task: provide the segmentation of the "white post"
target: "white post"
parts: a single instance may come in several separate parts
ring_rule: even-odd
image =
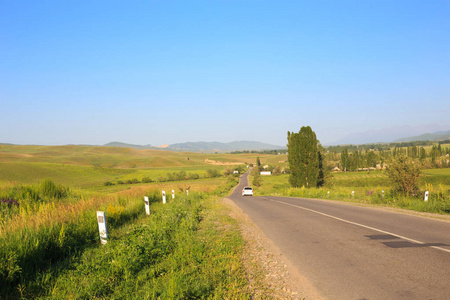
[[[176,191],[172,190],[172,199],[176,198],[175,197],[175,192]]]
[[[186,190],[187,195],[189,195],[189,190]]]
[[[427,202],[428,200],[429,195],[429,191],[426,191],[424,195],[424,201]]]
[[[352,191],[352,198],[354,195],[354,191]]]
[[[145,210],[147,215],[150,215],[150,213],[149,200],[147,196],[144,197],[145,205]]]
[[[108,239],[107,233],[106,220],[105,213],[102,211],[97,211],[97,217],[99,229],[100,240],[102,244],[106,244],[107,242],[107,237]]]
[[[385,195],[384,194],[384,190],[382,190],[382,197],[383,199]]]
[[[167,203],[166,202],[166,196],[165,191],[162,191],[162,196],[163,204]]]

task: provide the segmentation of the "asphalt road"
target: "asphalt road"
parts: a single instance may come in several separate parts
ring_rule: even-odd
[[[366,207],[331,201],[281,197],[241,197],[242,186],[248,185],[247,175],[243,175],[239,187],[229,196],[280,249],[301,274],[305,276],[323,297],[330,299],[450,299],[450,222],[378,208]]]

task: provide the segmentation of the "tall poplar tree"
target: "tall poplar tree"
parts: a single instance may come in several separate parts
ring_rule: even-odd
[[[323,160],[323,156],[320,152],[321,147],[316,137],[316,135],[309,125],[300,129],[299,133],[288,132],[288,159],[291,173],[289,179],[291,186],[296,187],[316,187],[324,183]]]
[[[345,172],[349,170],[349,156],[347,147],[345,147],[342,152],[341,155],[341,161],[342,171],[346,171]]]

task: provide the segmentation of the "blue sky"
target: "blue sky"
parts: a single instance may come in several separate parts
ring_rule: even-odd
[[[285,146],[287,131],[298,131],[301,126],[310,125],[322,143],[330,143],[351,133],[398,126],[410,126],[450,130],[450,1],[92,1],[38,1],[2,0],[0,6],[0,143],[60,145],[65,144],[103,144],[113,141],[155,145],[194,141],[218,141],[253,140]]]

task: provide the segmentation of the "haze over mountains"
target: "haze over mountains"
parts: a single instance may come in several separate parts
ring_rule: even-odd
[[[113,142],[103,145],[109,147],[122,147],[138,149],[150,149],[195,152],[221,152],[244,151],[244,150],[255,151],[281,149],[286,149],[286,146],[276,145],[253,141],[235,141],[230,143],[212,142],[193,142],[179,143],[168,145],[155,146],[149,145],[137,145],[118,142]],[[392,129],[386,130],[374,130],[366,132],[352,134],[343,139],[329,145],[361,144],[378,143],[382,143],[420,141],[435,141],[450,140],[450,130],[431,133],[427,133],[419,135],[407,137],[397,138],[396,137],[402,136],[402,131],[409,130],[408,128],[397,128],[396,130]]]
[[[323,143],[324,146],[341,145],[347,145],[351,144],[356,145],[364,144],[387,143],[397,143],[415,141],[439,141],[450,140],[450,130],[430,131],[425,130],[430,127],[424,128],[405,126],[401,127],[373,130],[350,134],[343,138],[331,143]],[[140,150],[147,149],[175,151],[196,152],[224,152],[243,151],[245,150],[252,151],[287,149],[286,145],[277,145],[254,141],[236,141],[227,143],[217,142],[192,142],[178,143],[167,145],[167,144],[156,146],[149,144],[141,145],[125,143],[116,141],[108,143],[102,146],[111,147],[116,147],[131,148]],[[2,143],[0,140],[0,144],[9,144],[7,143]],[[92,144],[90,146],[99,146]]]
[[[408,142],[409,141],[420,141],[427,140],[434,141],[450,139],[450,130],[443,130],[441,125],[429,125],[427,126],[420,126],[416,127],[410,126],[399,126],[395,127],[371,130],[363,132],[353,133],[331,143],[325,143],[327,145],[363,144],[376,143]]]
[[[235,141],[227,143],[215,142],[194,142],[178,143],[170,145],[155,146],[149,145],[137,145],[129,144],[118,142],[113,142],[103,145],[109,147],[124,147],[138,149],[148,149],[169,150],[176,151],[209,152],[227,152],[248,150],[250,151],[254,150],[257,151],[264,150],[283,149],[287,146],[282,146],[252,141]]]

